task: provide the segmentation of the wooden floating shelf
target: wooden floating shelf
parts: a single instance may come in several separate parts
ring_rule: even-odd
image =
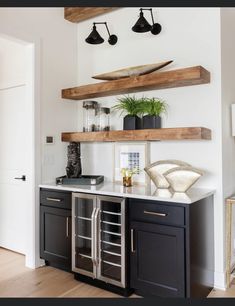
[[[64,18],[69,21],[75,23],[77,23],[91,18],[94,17],[110,12],[118,8],[110,7],[66,7],[68,8],[64,8]]]
[[[107,142],[130,141],[141,141],[180,140],[211,140],[211,130],[203,127],[183,127],[181,128],[168,128],[154,129],[132,130],[122,130],[112,131],[90,132],[82,132],[62,133],[62,138],[61,136],[63,142]]]
[[[210,83],[210,72],[201,66],[195,66],[181,69],[159,72],[152,73],[142,76],[125,78],[117,80],[101,82],[62,90],[62,98],[66,99],[79,100],[123,94],[158,89],[171,88]]]

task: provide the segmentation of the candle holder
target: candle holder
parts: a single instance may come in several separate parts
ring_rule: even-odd
[[[132,178],[133,174],[136,174],[137,173],[137,169],[122,168],[121,171],[123,178],[123,186],[126,187],[131,187],[132,185]]]
[[[123,186],[126,187],[131,187],[132,185],[132,177],[128,177],[127,176],[123,177]]]

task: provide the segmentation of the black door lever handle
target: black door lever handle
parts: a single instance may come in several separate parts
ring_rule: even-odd
[[[24,175],[21,176],[23,177],[16,177],[13,179],[20,180],[26,181],[26,176]]]

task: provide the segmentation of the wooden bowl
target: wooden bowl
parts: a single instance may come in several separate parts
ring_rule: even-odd
[[[164,67],[168,65],[174,61],[171,60],[169,61],[152,64],[145,65],[139,66],[130,67],[102,74],[94,76],[91,78],[102,80],[115,80],[129,77],[133,77],[151,73]]]

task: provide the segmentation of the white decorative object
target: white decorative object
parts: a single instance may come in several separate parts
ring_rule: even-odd
[[[169,188],[170,186],[169,182],[166,179],[163,174],[165,172],[170,169],[182,166],[190,166],[189,164],[182,161],[174,160],[162,160],[155,162],[148,166],[144,169],[156,186],[158,188]]]
[[[175,192],[185,192],[203,175],[202,171],[192,167],[182,166],[184,167],[180,167],[174,168],[169,170],[164,173],[163,174],[171,187],[174,191]]]
[[[121,168],[127,168],[131,169],[136,168],[138,173],[133,176],[133,184],[147,184],[148,179],[144,170],[145,166],[149,163],[149,143],[145,142],[141,143],[114,143],[114,176],[113,180],[116,182],[122,182]]]

